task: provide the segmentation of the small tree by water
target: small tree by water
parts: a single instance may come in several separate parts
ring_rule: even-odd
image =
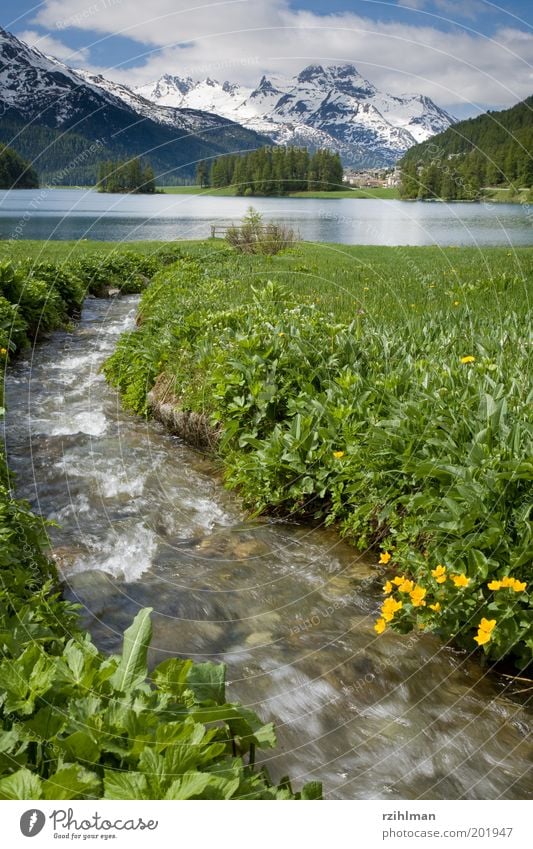
[[[272,222],[264,223],[262,215],[250,206],[240,225],[234,225],[229,228],[226,235],[226,241],[240,253],[274,255],[291,246],[297,241],[297,236],[292,229],[284,225]]]

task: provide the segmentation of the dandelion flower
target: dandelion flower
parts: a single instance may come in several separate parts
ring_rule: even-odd
[[[463,364],[467,364],[475,362],[475,357],[471,355],[467,355],[460,358],[460,362]]]

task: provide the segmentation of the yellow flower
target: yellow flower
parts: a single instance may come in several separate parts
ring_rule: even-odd
[[[457,300],[456,299],[453,303],[454,306],[457,306],[461,303]]]
[[[463,364],[467,364],[475,362],[475,357],[471,355],[467,355],[460,358],[460,362]]]
[[[526,581],[517,581],[516,578],[511,578],[508,574],[499,581],[495,581],[492,583],[497,583],[500,585],[497,589],[505,589],[514,590],[515,593],[523,593],[527,586]],[[489,589],[493,589],[490,584],[489,585]]]
[[[486,618],[482,618],[481,622],[479,623],[478,630],[478,634],[474,638],[478,645],[482,645],[486,643],[490,640],[492,636],[492,632],[496,624],[496,620],[487,620]]]
[[[399,586],[406,580],[404,576],[396,576],[396,577],[392,579],[392,584],[398,586]]]
[[[413,589],[415,585],[412,580],[404,579],[401,584],[398,585],[399,592],[406,593],[410,593]]]
[[[391,560],[392,556],[388,551],[381,553],[379,561],[379,564],[384,565],[389,564],[387,563]]]
[[[336,459],[340,459],[344,456],[345,452],[343,451],[335,451],[334,450],[333,455]]]
[[[1,348],[0,349],[0,355],[5,356],[7,353],[7,349],[3,347]]]
[[[452,575],[450,577],[454,584],[458,588],[467,587],[470,582],[469,578],[462,574]]]
[[[429,608],[434,611],[436,612],[440,612],[441,608],[441,606],[440,602],[436,602],[436,603],[429,605]]]
[[[445,582],[446,578],[446,569],[443,565],[439,564],[431,573],[436,580],[436,582],[440,584]]]
[[[389,597],[383,602],[381,611],[383,619],[387,622],[391,622],[393,618],[395,613],[402,608],[403,604],[401,601],[396,601],[393,597]]]
[[[500,590],[502,586],[502,582],[498,580],[493,580],[487,584],[488,589],[494,591]]]
[[[385,585],[383,586],[383,590],[384,594],[388,595],[392,592],[393,588],[393,587],[390,581],[387,581]]]
[[[379,618],[374,625],[374,629],[377,634],[379,634],[383,633],[383,632],[387,626],[387,622],[383,618]]]
[[[424,600],[427,590],[417,585],[410,593],[410,596],[413,606],[417,607],[420,606],[425,606],[426,602]]]

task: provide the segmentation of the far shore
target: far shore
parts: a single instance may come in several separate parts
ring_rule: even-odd
[[[290,193],[283,195],[237,195],[236,190],[232,187],[215,188],[196,185],[183,185],[179,186],[158,186],[155,194],[172,194],[214,197],[244,197],[252,202],[256,198],[270,197],[277,199],[293,198],[310,199],[367,199],[402,200],[399,187],[378,187],[352,188],[335,191],[306,191]],[[489,187],[484,190],[484,196],[478,201],[469,201],[465,199],[459,199],[448,203],[482,202],[520,204],[533,203],[528,197],[529,191],[526,187],[513,194],[509,189],[497,187]],[[50,186],[45,185],[40,188],[96,191],[96,186],[57,185]],[[446,202],[441,199],[427,199],[422,202]],[[415,199],[409,200],[405,202],[414,203]]]

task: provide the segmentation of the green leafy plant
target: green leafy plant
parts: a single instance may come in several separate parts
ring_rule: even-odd
[[[228,485],[237,489],[249,510],[325,520],[360,547],[379,544],[389,552],[397,572],[416,581],[440,609],[408,602],[384,626],[405,630],[422,627],[497,660],[512,654],[521,669],[530,662],[533,648],[533,621],[528,592],[491,594],[490,583],[507,576],[528,587],[532,582],[531,488],[532,404],[526,388],[531,321],[514,293],[520,284],[497,275],[490,281],[464,282],[461,297],[470,297],[470,309],[461,315],[458,294],[451,286],[435,300],[424,277],[404,286],[415,290],[402,313],[392,311],[377,292],[369,319],[361,309],[346,323],[327,307],[320,307],[314,290],[296,297],[290,289],[263,276],[252,287],[237,277],[239,265],[224,255],[209,267],[185,259],[159,275],[142,299],[138,328],[123,338],[104,370],[132,408],[145,414],[148,393],[163,373],[179,408],[206,415],[222,436],[218,443]],[[432,571],[440,564],[469,580],[462,592],[450,581],[439,597],[431,595]],[[495,289],[507,303],[505,329],[495,327],[491,296]],[[476,641],[480,621],[498,620],[487,641]],[[409,301],[423,292],[428,301],[424,312]],[[465,325],[471,341],[465,352]]]

